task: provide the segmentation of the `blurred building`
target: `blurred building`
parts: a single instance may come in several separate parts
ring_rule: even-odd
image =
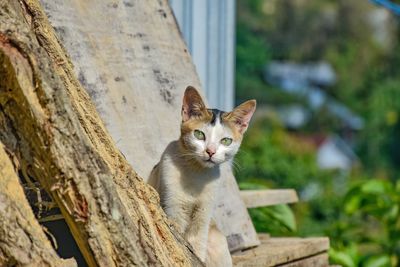
[[[322,142],[319,144],[317,154],[317,163],[320,169],[331,169],[350,170],[355,163],[356,163],[358,159],[354,152],[344,140],[339,137],[335,135],[325,137]]]
[[[349,144],[339,136],[335,134],[320,134],[308,135],[294,134],[295,137],[298,138],[298,142],[311,145],[315,150],[316,154],[316,161],[317,165],[320,169],[348,171],[359,162],[359,159]]]
[[[232,109],[234,102],[234,90],[235,38],[235,0],[169,0],[182,34],[185,40],[194,62],[210,106],[224,110],[228,110]]]
[[[265,67],[264,76],[266,82],[276,86],[282,90],[289,93],[306,99],[308,103],[307,108],[313,112],[317,112],[324,106],[330,113],[341,121],[345,127],[356,131],[361,130],[364,126],[364,122],[362,118],[352,112],[349,108],[332,97],[328,96],[323,89],[334,85],[336,81],[336,75],[333,69],[329,63],[325,62],[308,63],[304,64],[289,62],[272,61]],[[293,109],[293,108],[281,110],[283,122],[293,129],[292,118],[303,118],[302,122],[295,124],[299,127],[303,126],[307,121],[307,109],[305,107]]]

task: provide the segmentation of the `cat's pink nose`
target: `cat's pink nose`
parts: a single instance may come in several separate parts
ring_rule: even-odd
[[[209,156],[210,158],[216,153],[215,149],[211,148],[207,148],[206,151],[206,152]]]

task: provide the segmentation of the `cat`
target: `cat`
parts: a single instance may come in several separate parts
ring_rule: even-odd
[[[256,107],[256,100],[250,100],[243,103],[230,112],[226,112],[215,109],[208,109],[197,90],[190,86],[186,88],[184,95],[181,114],[182,118],[181,129],[181,135],[179,139],[170,143],[165,150],[159,163],[153,168],[148,181],[159,193],[162,208],[193,248],[195,253],[203,262],[207,262],[207,266],[231,266],[232,264],[225,236],[219,231],[212,219],[216,196],[219,192],[221,179],[221,164],[230,164],[238,150],[245,132]]]

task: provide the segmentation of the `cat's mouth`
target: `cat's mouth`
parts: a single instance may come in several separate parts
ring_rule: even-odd
[[[203,166],[208,168],[212,168],[218,164],[210,158],[208,159],[204,159],[202,165],[203,163]]]
[[[210,157],[211,158],[209,158],[203,161],[207,162],[206,163],[206,164],[213,165],[217,164],[217,163],[214,159]]]
[[[219,164],[220,163],[217,158],[211,157],[202,157],[202,163],[207,167],[213,167]]]

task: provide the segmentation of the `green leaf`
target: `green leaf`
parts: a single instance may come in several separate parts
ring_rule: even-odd
[[[387,185],[385,181],[381,180],[373,179],[374,180],[370,180],[364,183],[361,187],[362,192],[367,193],[376,194],[385,193],[386,191],[386,187]]]
[[[387,218],[390,220],[396,220],[398,218],[399,214],[399,206],[400,205],[396,204],[392,206],[387,214]]]
[[[287,232],[295,232],[297,228],[296,225],[296,221],[293,213],[291,209],[286,205],[278,205],[276,206],[260,208],[254,208],[249,210],[252,220],[256,227],[257,231],[266,232],[277,234],[287,234]]]
[[[344,267],[356,267],[357,265],[357,264],[353,258],[347,253],[343,251],[339,251],[332,248],[329,251],[329,256],[332,262],[342,265]]]
[[[295,232],[297,228],[296,223],[295,217],[292,211],[288,205],[278,205],[276,206],[270,207],[270,211],[273,218],[278,222],[287,228],[290,232]]]
[[[362,197],[358,195],[353,195],[355,196],[350,197],[345,204],[345,212],[349,214],[351,214],[355,212],[359,209]]]
[[[388,255],[375,255],[377,256],[373,256],[369,257],[363,265],[363,266],[368,267],[391,267],[391,263],[390,256]]]

